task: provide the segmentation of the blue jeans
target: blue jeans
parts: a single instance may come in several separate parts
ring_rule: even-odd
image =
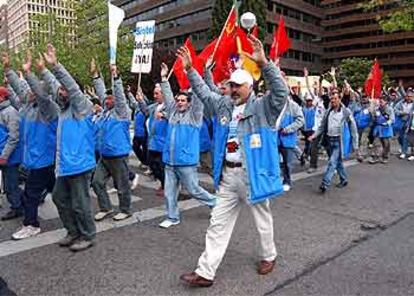
[[[19,186],[19,165],[10,165],[3,168],[2,169],[4,175],[5,189],[7,199],[10,205],[11,209],[16,210],[22,210],[22,191]]]
[[[341,182],[347,181],[347,175],[343,164],[341,146],[340,139],[335,137],[335,138],[330,137],[328,141],[329,149],[328,148],[329,158],[328,165],[323,178],[322,184],[328,187],[330,185],[335,172],[336,171],[338,172]]]
[[[196,166],[185,166],[179,167],[165,165],[165,195],[167,218],[172,221],[180,221],[180,215],[178,205],[179,183],[183,185],[190,194],[193,197],[202,203],[210,207],[214,207],[216,204],[216,197],[211,194],[202,188],[199,184],[197,168]]]
[[[408,146],[407,135],[404,131],[401,131],[398,137],[398,141],[401,147],[401,153],[403,154],[407,154],[408,150]],[[405,124],[404,127],[405,129]]]
[[[281,146],[279,146],[279,151],[282,156],[283,160],[282,167],[283,180],[283,184],[286,184],[292,187],[291,174],[293,157],[295,148],[285,148]]]

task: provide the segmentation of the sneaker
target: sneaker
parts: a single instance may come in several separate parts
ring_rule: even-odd
[[[347,186],[348,185],[348,181],[342,181],[335,186],[338,188],[343,188]]]
[[[148,176],[152,175],[152,170],[148,168],[147,170],[142,173],[147,176]]]
[[[1,220],[4,221],[10,220],[23,216],[23,212],[18,210],[12,209],[11,210],[7,212],[4,216],[1,217]]]
[[[139,180],[139,175],[137,174],[135,174],[134,178],[131,182],[131,190],[133,190],[137,188]]]
[[[110,211],[101,211],[97,213],[94,217],[95,221],[100,221],[104,219],[110,215],[115,211],[112,210],[108,210]]]
[[[74,236],[67,234],[64,238],[59,241],[58,240],[58,245],[62,247],[68,247],[74,243],[78,238],[78,236]]]
[[[407,160],[410,161],[414,161],[414,155],[412,155],[408,157]]]
[[[179,220],[177,221],[173,221],[169,219],[167,219],[163,221],[159,224],[159,227],[166,229],[170,227],[171,226],[177,225],[181,223],[180,222]]]
[[[387,164],[388,163],[388,159],[382,158],[381,161],[382,164]],[[413,159],[414,161],[414,158]]]
[[[371,157],[370,161],[369,159],[369,164],[375,164],[379,162],[380,161],[376,158]]]
[[[402,154],[398,157],[401,159],[405,159],[406,158],[406,154]]]
[[[323,184],[321,184],[319,188],[321,192],[321,193],[325,193],[327,189],[327,186]]]
[[[35,236],[41,232],[41,231],[40,227],[34,227],[30,225],[26,226],[24,226],[18,231],[12,234],[12,239],[17,240],[25,239],[31,237]]]
[[[108,194],[112,194],[117,193],[117,189],[116,188],[112,188],[107,191]]]
[[[117,213],[113,218],[113,220],[117,221],[121,221],[126,219],[132,216],[130,215],[132,214],[126,213],[124,213],[120,212],[122,213]]]
[[[287,184],[283,184],[283,188],[284,192],[286,192],[290,191],[291,187],[291,186]]]
[[[79,240],[72,244],[69,248],[72,252],[77,252],[85,250],[93,246],[94,245],[93,241],[84,239],[79,239]]]
[[[308,174],[312,174],[312,173],[316,172],[317,169],[315,168],[309,167],[311,168],[308,168],[307,172]]]

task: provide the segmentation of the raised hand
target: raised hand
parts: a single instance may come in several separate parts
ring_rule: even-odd
[[[187,47],[183,46],[177,50],[176,56],[180,58],[181,58],[182,62],[184,67],[187,71],[191,69],[193,65],[191,55]]]
[[[26,57],[23,65],[22,66],[23,71],[26,73],[30,73],[32,64],[32,54],[30,50],[27,50],[26,55]]]
[[[39,72],[42,72],[45,68],[45,61],[42,55],[39,52],[39,55],[37,59],[36,60],[36,66]]]
[[[331,69],[329,73],[332,77],[335,77],[336,73],[336,71],[335,67],[331,67]]]
[[[47,46],[47,49],[45,53],[43,54],[45,59],[47,63],[53,66],[57,65],[58,63],[56,55],[56,50],[53,45],[49,43]]]
[[[3,52],[1,57],[2,61],[2,62],[4,69],[6,69],[10,68],[10,60],[9,56],[7,52]]]
[[[213,58],[213,56],[211,56],[207,59],[205,67],[207,69],[212,69],[214,66],[215,62]]]
[[[144,100],[144,95],[142,90],[141,87],[138,87],[137,92],[135,97],[138,102],[143,102]]]
[[[90,72],[93,77],[98,77],[99,75],[99,73],[97,67],[96,62],[94,58],[92,58],[90,64]]]
[[[164,63],[162,63],[161,66],[161,77],[163,80],[166,79],[169,73],[169,71],[168,66]]]
[[[248,34],[249,41],[251,42],[253,49],[253,53],[251,54],[247,54],[245,55],[255,62],[261,67],[267,65],[268,61],[265,54],[263,45],[261,41],[257,38],[250,34],[249,36]]]
[[[118,72],[117,67],[115,64],[111,64],[113,65],[110,65],[110,70],[112,77],[116,77],[118,76]]]

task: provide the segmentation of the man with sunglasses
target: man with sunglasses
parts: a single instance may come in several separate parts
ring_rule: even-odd
[[[336,185],[338,188],[342,188],[348,185],[348,177],[343,164],[343,158],[346,153],[346,145],[350,144],[346,140],[346,134],[350,132],[352,140],[352,144],[355,151],[358,151],[358,136],[356,124],[351,111],[342,104],[338,88],[334,88],[331,92],[330,97],[330,106],[327,111],[326,111],[321,124],[316,133],[309,138],[311,141],[321,135],[326,144],[329,157],[328,165],[324,175],[320,189],[323,194],[330,185],[335,172],[336,170],[338,172],[340,179],[340,183]]]

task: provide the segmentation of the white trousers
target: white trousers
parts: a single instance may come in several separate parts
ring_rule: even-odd
[[[249,205],[247,202],[247,188],[246,184],[247,180],[246,172],[241,168],[225,168],[222,180],[219,187],[217,204],[212,211],[210,223],[206,235],[206,244],[205,249],[199,259],[197,268],[195,272],[200,276],[210,280],[214,279],[216,271],[224,256],[240,211],[243,204],[247,204],[253,215],[255,225],[259,235],[259,254],[260,260],[272,261],[276,258],[277,254],[274,242],[273,219],[270,207],[270,201],[266,201],[255,205]]]

